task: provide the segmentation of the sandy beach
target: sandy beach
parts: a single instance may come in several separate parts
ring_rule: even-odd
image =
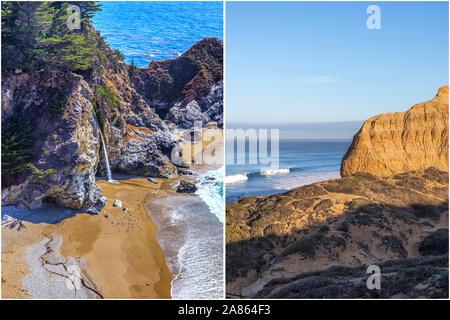
[[[115,184],[102,180],[96,181],[108,200],[98,216],[82,212],[75,212],[62,208],[42,208],[33,212],[32,216],[23,215],[23,211],[3,206],[2,211],[2,298],[160,298],[164,299],[171,298],[171,284],[173,276],[168,267],[166,257],[157,240],[158,225],[153,222],[148,210],[153,206],[152,199],[160,199],[170,193],[170,197],[177,197],[176,187],[180,177],[176,176],[169,179],[156,179],[156,184],[143,177],[118,177],[120,184]],[[197,176],[219,166],[201,165],[193,165],[194,174],[184,178],[194,182]],[[164,202],[158,201],[158,212],[165,212]],[[117,199],[122,201],[122,207],[114,207],[113,202]],[[202,145],[202,149],[206,148],[212,141],[205,141]],[[78,288],[73,282],[79,278]],[[220,146],[222,141],[216,141]]]
[[[82,278],[92,283],[95,291],[102,293],[93,297],[112,298],[170,298],[170,285],[172,276],[167,266],[164,255],[156,240],[157,227],[148,215],[144,206],[150,199],[163,191],[159,189],[164,179],[157,179],[157,185],[144,178],[132,178],[125,180],[121,180],[119,184],[112,184],[105,181],[97,181],[108,200],[100,215],[92,215],[80,213],[57,224],[43,222],[38,224],[22,220],[23,228],[12,228],[7,224],[2,225],[2,298],[35,298],[24,288],[23,281],[30,271],[30,262],[26,252],[29,247],[46,239],[61,237],[62,241],[59,251],[62,258],[82,258],[86,264],[82,273]],[[122,208],[113,207],[113,199],[120,199],[123,204]],[[59,298],[75,298],[75,292],[71,295]],[[59,297],[56,289],[54,295],[48,298]],[[125,214],[123,208],[129,209]]]

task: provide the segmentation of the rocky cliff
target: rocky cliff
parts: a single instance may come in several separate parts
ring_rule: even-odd
[[[203,125],[209,122],[217,122],[219,126],[223,127],[223,86],[222,82],[223,74],[223,45],[221,41],[215,38],[207,38],[199,42],[178,58],[164,61],[152,61],[147,68],[139,69],[139,74],[132,78],[133,84],[149,105],[153,107],[161,118],[166,119],[182,128],[192,128],[195,121],[199,121]]]
[[[355,136],[351,145],[343,159],[341,169],[341,175],[345,176],[360,172],[367,172],[379,176],[386,176],[409,171],[423,169],[432,166],[444,171],[448,171],[449,163],[448,137],[449,101],[449,90],[448,85],[440,88],[435,98],[427,102],[418,104],[405,112],[382,114],[371,118],[365,122],[360,130]]]
[[[83,70],[72,70],[47,67],[32,72],[19,69],[13,70],[2,70],[2,128],[16,122],[30,128],[31,134],[26,137],[27,144],[21,150],[10,153],[22,162],[30,164],[27,170],[11,170],[7,175],[2,162],[2,204],[36,207],[45,202],[51,202],[65,207],[78,208],[102,205],[101,191],[95,183],[95,175],[104,174],[104,158],[100,134],[104,136],[112,171],[156,177],[169,177],[186,167],[186,163],[174,162],[170,158],[173,150],[177,153],[178,142],[173,131],[180,127],[189,127],[194,119],[199,118],[203,123],[214,121],[222,124],[222,41],[215,39],[202,40],[177,59],[152,63],[148,68],[133,69],[121,60],[115,51],[110,49],[96,30],[89,24],[85,31],[95,48],[90,68]],[[14,150],[14,139],[17,135],[12,134],[10,141],[2,140],[2,155],[6,145]]]

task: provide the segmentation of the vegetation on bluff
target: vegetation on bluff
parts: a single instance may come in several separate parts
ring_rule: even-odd
[[[88,34],[82,30],[85,26],[84,22],[89,21],[95,12],[101,10],[96,2],[26,2],[8,1],[2,3],[2,62],[3,70],[21,70],[32,71],[47,67],[54,67],[63,70],[83,70],[90,67],[94,50],[93,44],[89,41]],[[70,5],[77,5],[80,9],[80,28],[69,29],[68,22],[74,17]]]
[[[96,98],[99,99],[103,100],[106,104],[107,105],[113,108],[118,109],[120,108],[119,98],[116,92],[110,87],[106,84],[101,84],[103,85],[98,86],[96,90]]]
[[[1,164],[2,178],[4,184],[9,184],[12,179],[19,173],[27,168],[32,155],[31,146],[33,139],[33,129],[29,121],[24,116],[22,110],[16,114],[9,117],[2,126],[2,137],[1,152],[2,160]]]
[[[32,73],[43,69],[66,73],[82,71],[90,67],[96,55],[94,34],[87,30],[90,20],[96,12],[100,10],[100,5],[95,2],[58,2],[54,1],[34,2],[5,1],[1,3],[2,51],[2,73],[4,77],[9,78],[5,73],[13,71],[17,72]],[[2,120],[2,178],[4,185],[8,185],[14,181],[21,172],[32,169],[30,165],[34,149],[32,145],[36,140],[33,136],[32,120],[21,104],[13,114]],[[48,100],[50,115],[55,118],[63,114],[70,98],[67,94],[65,87],[57,90],[50,90]],[[80,10],[79,28],[68,28],[75,17],[71,5],[76,5]],[[22,94],[24,89],[17,93]],[[41,147],[44,152],[45,147]]]

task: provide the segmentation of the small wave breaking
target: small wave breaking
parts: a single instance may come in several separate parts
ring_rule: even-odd
[[[205,202],[209,209],[211,213],[217,216],[219,220],[223,223],[224,221],[224,215],[223,194],[224,168],[222,167],[217,170],[209,171],[202,175],[199,180],[197,184],[198,190],[197,188],[196,194]]]
[[[243,182],[247,180],[248,180],[248,178],[246,174],[236,174],[234,175],[226,176],[225,181],[225,183],[234,183]]]
[[[262,175],[269,176],[273,175],[280,174],[290,173],[290,169],[288,168],[285,168],[281,169],[262,169],[260,173]]]
[[[259,176],[271,176],[281,174],[287,174],[291,172],[291,168],[282,168],[278,169],[261,169],[260,172],[256,172],[240,174],[237,174],[226,176],[225,181],[225,183],[229,184],[236,183],[241,183],[247,181],[249,178]]]

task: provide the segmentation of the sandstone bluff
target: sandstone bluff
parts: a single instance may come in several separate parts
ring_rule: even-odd
[[[407,111],[394,113],[382,114],[371,118],[365,122],[360,130],[355,136],[351,145],[342,161],[341,176],[347,176],[359,172],[367,172],[379,176],[387,176],[403,172],[420,169],[424,169],[431,166],[447,172],[449,163],[448,137],[449,101],[449,86],[444,86],[439,89],[436,97],[429,101],[415,105]]]

